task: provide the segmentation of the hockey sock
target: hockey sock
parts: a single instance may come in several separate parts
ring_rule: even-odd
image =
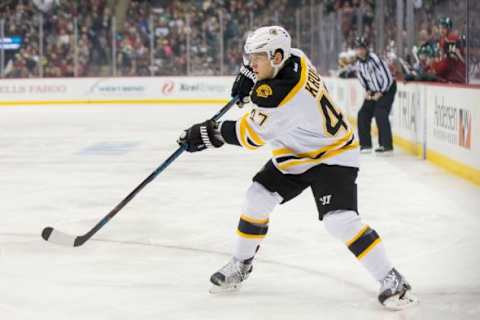
[[[281,198],[277,193],[272,193],[264,188],[261,184],[254,182],[247,191],[246,199],[243,208],[243,212],[240,218],[236,234],[234,252],[234,257],[239,260],[246,260],[252,258],[255,254],[261,242],[265,237],[268,231],[269,216],[277,204],[281,202]]]
[[[381,281],[393,267],[387,256],[385,248],[380,237],[376,231],[367,225],[362,223],[361,218],[353,211],[337,210],[339,211],[333,211],[324,216],[324,223],[327,230],[331,235],[345,243],[350,251],[354,254],[359,261],[377,281]]]

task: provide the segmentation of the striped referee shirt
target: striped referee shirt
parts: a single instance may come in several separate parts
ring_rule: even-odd
[[[360,81],[361,85],[368,91],[375,92],[380,92],[384,93],[388,91],[393,82],[392,76],[387,66],[383,60],[382,60],[374,53],[369,52],[367,57],[363,62],[360,58],[356,64],[357,76]]]

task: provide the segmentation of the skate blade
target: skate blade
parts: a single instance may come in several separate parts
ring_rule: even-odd
[[[406,309],[411,307],[419,303],[419,301],[417,297],[412,294],[408,291],[407,291],[401,299],[399,296],[400,295],[394,296],[384,301],[383,305],[388,309],[391,310],[398,311]]]
[[[241,284],[236,284],[238,285],[226,286],[220,286],[214,285],[209,289],[209,293],[212,294],[219,294],[230,293],[238,291],[241,287]]]

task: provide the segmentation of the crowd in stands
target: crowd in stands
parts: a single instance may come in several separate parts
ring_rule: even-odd
[[[453,23],[451,19],[447,17],[440,18],[436,28],[431,28],[435,31],[431,33],[424,29],[419,32],[419,44],[412,49],[413,62],[397,70],[397,76],[400,80],[433,81],[460,83],[466,83],[465,42],[465,38],[460,35],[457,31],[453,29]]]
[[[407,48],[403,54],[399,53],[395,46],[396,32],[396,19],[388,19],[396,15],[391,6],[386,6],[387,15],[385,17],[385,38],[389,40],[386,47],[376,53],[384,57],[388,62],[392,73],[398,81],[433,81],[455,83],[466,83],[466,49],[467,43],[466,36],[457,30],[452,19],[446,16],[436,16],[431,12],[432,7],[442,4],[442,0],[428,0],[430,10],[424,9],[424,19],[418,19],[417,26],[420,30],[417,35],[417,44],[411,48]],[[344,45],[346,49],[339,54],[337,75],[341,77],[355,77],[355,71],[353,67],[356,60],[355,53],[352,46],[351,33],[359,33],[354,27],[359,25],[354,18],[349,20],[353,27],[349,29],[350,33],[344,36]],[[342,0],[335,0],[335,8],[342,16],[346,7],[348,17],[352,15],[348,12],[354,8],[356,12],[370,12],[366,10],[358,10],[363,5],[370,9],[373,4],[368,1]],[[370,40],[371,48],[375,39],[374,28],[371,28],[371,24],[364,22],[367,27],[361,35]],[[463,26],[459,22],[457,25]],[[353,17],[358,16],[354,13]]]
[[[105,49],[109,40],[110,12],[105,6],[105,0],[87,0],[81,5],[79,1],[57,1],[49,7],[37,7],[33,1],[10,1],[3,5],[0,16],[5,22],[5,36],[20,36],[22,40],[22,47],[17,51],[5,50],[6,61],[5,76],[14,78],[38,77],[42,75],[46,77],[67,77],[88,75],[88,71],[97,65],[106,62],[106,54]],[[77,45],[74,41],[74,19],[77,19],[78,32]],[[73,70],[76,64],[78,70]],[[41,9],[49,10],[44,13]]]
[[[465,48],[465,39],[458,32],[453,29],[453,24],[450,18],[446,17],[441,17],[437,25],[432,28],[433,33],[429,33],[426,29],[422,29],[419,33],[419,40],[418,45],[414,46],[406,59],[397,56],[393,44],[388,45],[383,54],[388,62],[392,73],[397,80],[404,81],[433,81],[457,83],[465,83],[466,79]],[[339,68],[337,73],[339,77],[347,78],[351,78],[355,77],[355,71],[353,66],[356,60],[354,49],[340,53],[338,62]]]
[[[361,32],[363,37],[367,39],[372,39],[373,35],[373,27],[375,15],[374,11],[375,9],[375,0],[326,0],[323,13],[327,15],[335,12],[340,15],[340,26],[343,38],[345,43],[352,43],[357,35]],[[360,25],[362,26],[362,30],[358,30]]]
[[[153,6],[151,1],[127,0],[126,15],[119,17],[109,0],[8,0],[0,6],[0,18],[5,20],[5,36],[21,36],[22,44],[19,50],[5,50],[5,76],[11,78],[93,76],[107,76],[194,75],[235,74],[242,57],[242,46],[247,32],[253,27],[280,22],[272,19],[272,8],[288,30],[294,35],[295,20],[286,20],[298,6],[299,1],[285,0],[203,0],[163,1],[161,6]],[[395,25],[388,19],[384,32],[389,43],[384,52],[376,52],[388,58],[393,72],[398,80],[418,80],[454,82],[465,83],[465,38],[455,30],[452,20],[447,18],[438,23],[424,26],[417,36],[419,42],[406,57],[396,53],[390,40],[395,38]],[[345,49],[360,32],[366,39],[375,40],[375,0],[323,0],[323,15],[338,14]],[[351,49],[340,53],[338,74],[343,77],[355,76],[351,66],[356,59]],[[222,56],[219,48],[223,45]]]
[[[51,5],[43,8],[28,0],[7,1],[0,9],[0,18],[5,19],[5,36],[18,35],[24,40],[19,51],[5,50],[7,63],[5,68],[6,77],[18,78],[43,76],[48,77],[60,77],[106,75],[111,75],[115,66],[116,75],[127,76],[172,75],[193,74],[211,75],[220,73],[220,41],[223,40],[224,74],[233,74],[237,69],[242,56],[242,46],[246,33],[251,28],[252,13],[255,13],[256,24],[260,24],[271,4],[268,0],[234,0],[230,1],[212,0],[169,1],[166,5],[155,8],[147,1],[133,0],[129,1],[125,18],[113,20],[114,12],[108,5],[108,0],[50,0]],[[275,0],[279,8],[286,8],[288,0]],[[220,39],[220,20],[224,21],[223,32],[223,39]],[[115,32],[115,46],[111,41]],[[114,22],[116,28],[114,33],[112,27]],[[187,55],[192,59],[188,62]]]
[[[253,12],[256,25],[262,24],[272,5],[272,1],[262,0],[233,0],[229,1],[217,0],[210,0],[202,1],[171,1],[166,5],[156,8],[149,5],[148,1],[131,1],[128,10],[125,28],[126,32],[116,35],[123,39],[120,45],[122,53],[119,60],[121,67],[126,71],[121,74],[136,75],[176,75],[180,74],[201,75],[211,75],[220,74],[220,67],[224,66],[223,74],[233,74],[238,71],[239,63],[242,59],[242,48],[245,37],[251,26]],[[285,11],[289,0],[275,0],[275,7]],[[150,63],[150,27],[153,33],[153,63]],[[221,61],[220,46],[223,46],[223,65]]]

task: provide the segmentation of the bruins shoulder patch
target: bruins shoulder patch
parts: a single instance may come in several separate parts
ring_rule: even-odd
[[[265,84],[262,84],[255,89],[255,92],[258,97],[267,98],[272,95],[272,89],[270,86],[270,85],[263,83]]]
[[[279,106],[283,100],[295,87],[300,80],[302,72],[301,58],[296,56],[291,56],[274,79],[269,79],[257,81],[252,91],[251,97],[251,101],[260,107],[269,108],[275,108]]]

